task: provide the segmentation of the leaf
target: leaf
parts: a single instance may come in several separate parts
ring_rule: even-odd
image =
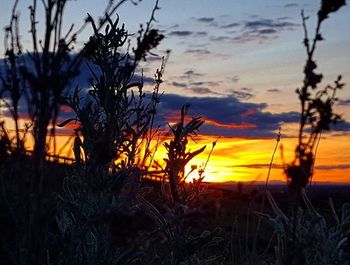
[[[191,153],[192,152],[187,153],[187,156],[184,162],[186,163],[184,164],[186,164],[196,156],[201,153],[205,150],[206,146],[203,146],[203,147]]]
[[[315,39],[318,41],[323,41],[324,40],[323,36],[319,33],[317,34]]]

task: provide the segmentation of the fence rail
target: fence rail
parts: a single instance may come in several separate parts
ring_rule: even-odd
[[[47,161],[54,162],[56,162],[66,164],[72,164],[76,160],[70,157],[60,156],[61,155],[46,154],[45,156]],[[33,151],[26,151],[27,155],[33,156]]]

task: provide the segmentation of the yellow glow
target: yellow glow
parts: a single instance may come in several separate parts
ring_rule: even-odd
[[[205,169],[205,181],[214,182],[237,181],[265,181],[267,176],[272,153],[276,142],[275,138],[267,139],[249,139],[221,137],[215,147]],[[321,139],[317,154],[313,181],[320,182],[350,182],[350,139],[349,134],[338,134],[334,132],[326,134]],[[202,169],[206,162],[213,143],[217,138],[217,136],[207,136],[203,135],[195,138],[196,142],[189,141],[188,148],[192,151],[199,149],[204,145],[207,146],[204,152],[193,159],[185,168],[188,173],[191,169],[194,164],[198,168],[192,172],[188,177],[188,181],[198,177],[198,169]],[[273,166],[270,177],[270,181],[285,181],[285,176],[281,167],[282,163],[280,148],[278,149],[275,156]],[[283,155],[286,163],[291,162],[294,154],[294,149],[297,142],[295,138],[282,138],[279,146],[283,145]],[[66,146],[69,136],[56,136],[57,151],[61,151],[60,155],[69,157],[73,157],[72,148],[72,139]],[[155,160],[164,167],[165,163],[163,159],[167,156],[163,143],[171,138],[166,138],[158,142],[158,149],[155,155]],[[295,130],[295,126],[285,126],[284,131],[291,136]],[[31,150],[33,141],[29,133],[26,146]],[[6,118],[6,127],[12,127],[12,121]],[[50,147],[49,153],[53,153],[53,146],[51,141]],[[10,128],[10,132],[13,136],[13,128]],[[155,145],[155,141],[151,144]]]
[[[274,147],[276,143],[276,139],[250,139],[228,138],[221,138],[215,147],[205,171],[206,181],[214,182],[237,181],[265,181],[268,173],[269,165]],[[313,177],[313,181],[320,182],[350,182],[350,169],[349,165],[350,157],[350,143],[348,135],[340,136],[334,136],[330,135],[323,136],[318,149],[315,167],[315,173]],[[206,160],[211,147],[211,142],[215,141],[217,137],[209,136],[203,136],[197,139],[197,144],[190,143],[189,147],[193,150],[207,144],[206,151],[191,161],[187,168],[188,171],[192,165],[202,166]],[[270,177],[270,181],[285,181],[285,176],[282,169],[283,164],[281,151],[279,147],[275,155]],[[283,156],[286,163],[290,163],[293,157],[296,140],[295,138],[282,138],[280,143],[283,147]],[[194,172],[191,176],[196,177]]]

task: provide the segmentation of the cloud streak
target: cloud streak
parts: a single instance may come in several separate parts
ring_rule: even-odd
[[[240,22],[233,22],[228,24],[224,24],[218,25],[218,29],[233,29],[236,31],[230,31],[230,35],[212,36],[210,38],[211,41],[216,42],[229,42],[238,43],[242,44],[250,42],[262,42],[278,38],[283,31],[295,30],[300,26],[297,24],[286,20],[290,18],[285,17],[283,18],[278,18],[274,19],[268,18],[255,18],[251,20]]]
[[[194,32],[186,30],[175,30],[177,31],[172,31],[167,34],[170,36],[185,37],[193,35]]]
[[[196,19],[198,22],[206,23],[210,23],[214,21],[215,19],[212,17],[203,17]]]

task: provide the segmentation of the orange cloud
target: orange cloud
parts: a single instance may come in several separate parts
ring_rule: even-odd
[[[205,124],[208,124],[216,126],[223,128],[238,129],[245,129],[256,128],[256,126],[257,125],[248,123],[244,124],[228,123],[221,123],[217,121],[206,118],[204,118],[205,122]]]
[[[215,126],[222,128],[237,129],[247,129],[256,128],[256,126],[255,124],[247,123],[243,124],[231,123],[222,123],[212,119],[209,119],[209,118],[205,116],[201,116],[202,118],[205,122],[204,124],[207,124]],[[180,116],[179,112],[173,112],[168,115],[167,116],[166,118],[170,124],[175,124],[179,121],[180,117]],[[188,115],[186,116],[185,117],[185,122],[189,122],[192,118],[192,117]]]

